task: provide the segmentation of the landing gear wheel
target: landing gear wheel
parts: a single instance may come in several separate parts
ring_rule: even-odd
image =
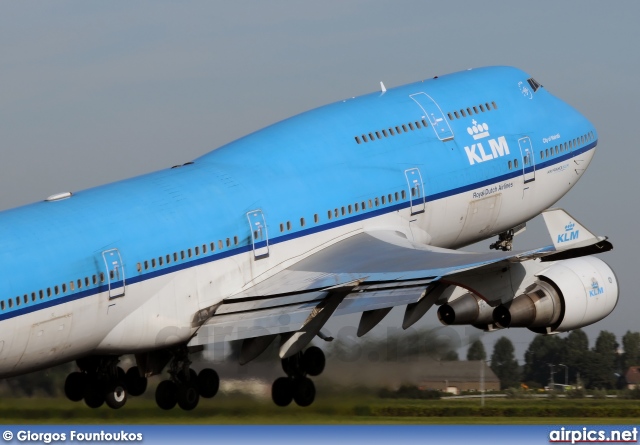
[[[315,387],[312,381],[309,378],[304,377],[300,378],[293,379],[293,399],[299,406],[304,407],[308,406],[312,404],[315,398]]]
[[[206,398],[210,398],[214,397],[217,393],[219,388],[219,376],[213,369],[207,368],[202,370],[201,370],[197,377],[197,386],[200,396]]]
[[[165,380],[160,383],[156,389],[155,397],[157,405],[164,410],[169,410],[175,407],[177,400],[177,385],[173,381],[169,380]]]
[[[198,405],[199,399],[199,394],[198,390],[194,381],[187,384],[179,385],[177,393],[177,403],[183,410],[188,411],[192,410]]]
[[[281,362],[282,368],[285,373],[288,376],[292,377],[298,375],[302,373],[301,366],[301,361],[302,353],[297,353],[289,357],[282,359]]]
[[[294,388],[292,379],[285,377],[281,377],[276,379],[272,387],[272,398],[274,402],[277,406],[284,407],[290,404],[293,399],[293,392]]]
[[[72,401],[77,402],[83,399],[84,395],[87,378],[86,374],[81,372],[73,372],[68,375],[65,381],[64,390],[65,394],[68,399]]]
[[[120,381],[108,384],[107,389],[105,393],[104,399],[106,403],[110,408],[114,409],[118,409],[124,406],[126,402],[127,398],[127,394],[123,383]]]
[[[137,365],[127,370],[124,379],[125,385],[127,389],[128,394],[134,396],[138,396],[142,395],[146,391],[147,385],[147,378],[140,376],[139,371]]]
[[[91,408],[98,408],[104,404],[105,398],[105,394],[104,389],[101,383],[94,377],[88,376],[85,388],[84,395],[85,404]]]
[[[302,356],[302,367],[307,374],[311,376],[317,376],[321,374],[324,370],[326,361],[325,356],[322,350],[316,346],[312,346],[305,351]]]

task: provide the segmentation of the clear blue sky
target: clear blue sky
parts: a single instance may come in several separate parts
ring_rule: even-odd
[[[637,274],[637,196],[639,156],[633,140],[640,116],[638,1],[609,2],[581,0],[522,2],[487,0],[480,2],[456,1],[327,1],[213,2],[209,1],[7,2],[0,4],[0,176],[2,209],[38,200],[57,192],[78,190],[186,162],[229,141],[294,114],[341,99],[377,90],[381,79],[389,87],[471,67],[498,64],[513,65],[528,71],[549,90],[569,102],[594,122],[601,138],[595,159],[582,181],[559,203],[594,232],[610,236],[616,250],[602,257],[613,266],[621,283],[621,301],[609,318],[587,329],[592,341],[601,329],[613,331],[619,338],[628,330],[639,331],[640,300],[633,288]],[[534,223],[516,247],[521,248],[547,242],[539,223]],[[513,330],[508,332],[521,355],[534,334]],[[399,323],[401,311],[394,310],[388,323],[373,334]],[[500,334],[484,334],[481,338],[488,350]],[[426,315],[423,325],[438,326],[435,312]],[[476,330],[459,330],[464,342]]]

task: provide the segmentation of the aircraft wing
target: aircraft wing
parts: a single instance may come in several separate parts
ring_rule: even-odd
[[[415,243],[409,240],[400,232],[383,230],[358,233],[310,255],[263,282],[229,298],[200,316],[205,322],[189,345],[201,345],[215,342],[276,335],[300,331],[315,317],[317,324],[333,315],[363,313],[370,318],[369,325],[375,325],[392,307],[402,305],[416,305],[430,292],[434,294],[430,306],[441,293],[431,291],[437,288],[437,284],[466,273],[480,274],[502,268],[509,263],[539,259],[564,259],[610,250],[613,246],[603,237],[595,236],[562,209],[553,209],[542,214],[554,244],[527,251],[494,251],[483,253],[475,253],[439,248]],[[320,328],[314,329],[314,337]]]

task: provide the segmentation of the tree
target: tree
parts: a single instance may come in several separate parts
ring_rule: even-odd
[[[614,334],[608,331],[601,331],[596,340],[595,346],[591,354],[587,357],[589,361],[589,366],[585,369],[587,386],[591,388],[614,388],[617,377],[616,373],[619,369],[619,363],[617,350],[619,346]]]
[[[486,354],[484,346],[482,342],[478,339],[471,343],[468,349],[467,354],[467,360],[486,360]]]
[[[622,358],[622,371],[625,372],[631,366],[636,366],[640,365],[640,332],[635,332],[627,331],[622,338],[622,344],[624,351]]]
[[[564,364],[568,366],[569,380],[571,382],[577,382],[578,375],[586,376],[587,368],[590,365],[588,360],[589,354],[589,340],[585,332],[580,329],[575,329],[577,330],[571,331],[564,341],[565,349],[565,360]]]
[[[535,382],[543,387],[550,383],[551,372],[557,371],[557,364],[564,363],[565,353],[565,346],[563,340],[557,335],[546,336],[547,335],[536,336],[529,346],[525,353],[524,380],[528,382]]]
[[[495,343],[491,358],[491,362],[490,366],[500,381],[501,389],[511,388],[515,388],[519,387],[520,379],[520,371],[518,363],[514,355],[514,347],[512,343],[508,338],[503,336]]]

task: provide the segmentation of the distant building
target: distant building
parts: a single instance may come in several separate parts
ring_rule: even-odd
[[[628,389],[633,389],[640,388],[640,366],[631,366],[624,375],[626,387]]]
[[[484,368],[484,391],[500,391],[500,382],[498,378],[485,361],[430,361],[421,370],[419,386],[423,389],[432,389],[455,394],[465,391],[481,391],[481,369]]]

